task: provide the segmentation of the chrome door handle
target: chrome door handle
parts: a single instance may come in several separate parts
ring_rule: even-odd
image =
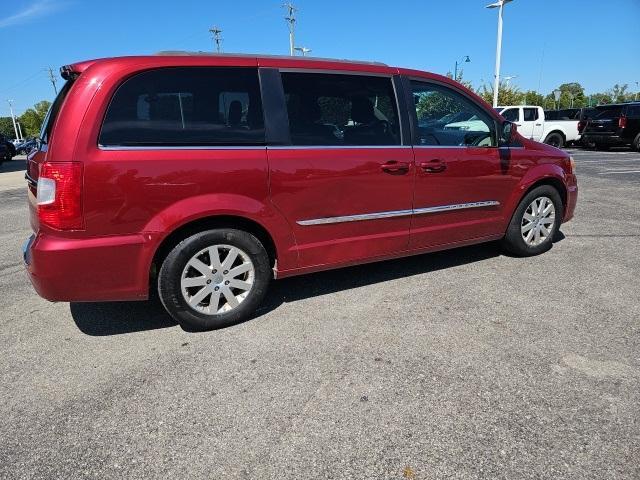
[[[434,159],[427,162],[423,162],[419,165],[423,171],[427,173],[439,173],[445,171],[447,167],[445,162],[439,159]]]
[[[406,174],[409,170],[409,164],[405,162],[400,162],[393,160],[391,160],[380,166],[383,172],[393,175],[401,175]]]

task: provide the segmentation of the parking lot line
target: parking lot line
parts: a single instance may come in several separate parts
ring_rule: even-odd
[[[640,173],[640,170],[623,170],[621,171],[606,171],[597,173],[600,175],[615,174],[637,173]]]

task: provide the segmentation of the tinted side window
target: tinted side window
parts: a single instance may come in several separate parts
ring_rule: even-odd
[[[357,75],[302,73],[290,73],[282,72],[282,78],[289,121],[291,139],[292,145],[363,145],[400,145],[400,132],[397,107],[391,78]]]
[[[492,117],[469,99],[449,88],[435,84],[412,81],[411,84],[417,120],[416,144],[421,145],[467,146],[496,146],[495,124]]]
[[[627,114],[625,114],[629,117],[640,117],[640,106],[629,106],[627,109]]]
[[[519,121],[519,108],[511,108],[503,111],[501,115],[508,121],[515,122]]]
[[[101,130],[99,144],[106,146],[192,146],[254,144],[264,144],[264,124],[257,70],[252,68],[186,67],[150,70],[136,75],[125,81],[117,90],[108,108]]]
[[[523,111],[524,121],[534,121],[538,119],[538,109],[534,108],[524,108]]]

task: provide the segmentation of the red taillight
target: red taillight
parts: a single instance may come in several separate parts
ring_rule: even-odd
[[[587,122],[583,120],[580,120],[578,123],[578,127],[577,125],[578,131],[579,133],[583,133],[582,132],[586,126]]]
[[[623,116],[621,116],[620,118],[619,116],[618,127],[622,129],[626,128],[627,122],[627,117]]]
[[[37,192],[38,215],[41,222],[57,230],[78,230],[83,228],[82,203],[82,164],[77,162],[59,162],[51,163],[45,162],[40,167]]]

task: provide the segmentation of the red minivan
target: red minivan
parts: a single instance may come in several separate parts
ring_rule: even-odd
[[[373,63],[304,58],[238,55],[174,54],[113,58],[76,63],[62,68],[65,84],[47,115],[37,150],[28,157],[27,181],[33,234],[23,245],[24,260],[32,283],[40,296],[53,301],[144,300],[155,290],[169,313],[186,328],[205,330],[232,324],[249,317],[266,295],[270,279],[501,239],[506,250],[523,257],[548,251],[561,224],[572,218],[578,194],[573,160],[561,150],[523,138],[483,100],[458,83],[439,75]]]

